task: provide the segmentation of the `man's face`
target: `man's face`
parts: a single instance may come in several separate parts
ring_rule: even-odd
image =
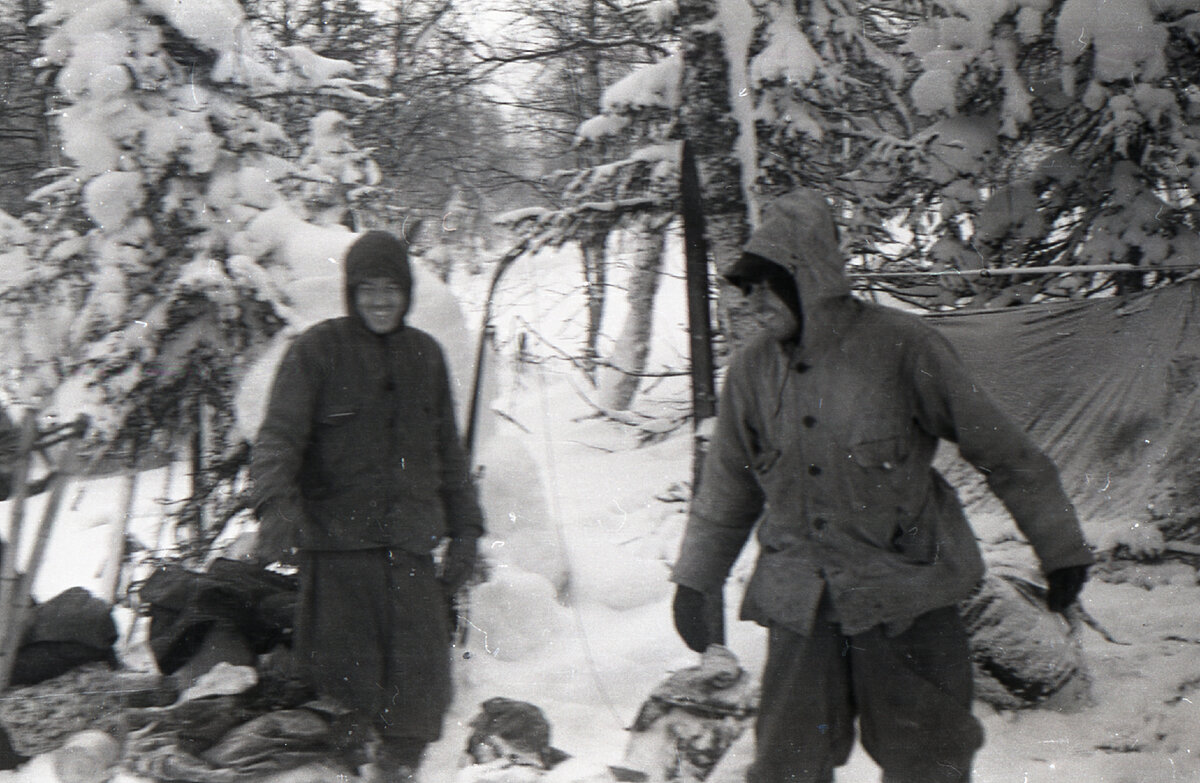
[[[793,337],[799,332],[800,324],[795,313],[774,291],[764,280],[748,284],[745,295],[759,325],[775,339],[782,342]]]
[[[364,280],[355,287],[354,300],[357,311],[371,331],[378,334],[386,334],[396,329],[400,324],[408,305],[408,297],[400,285],[393,278],[377,277]]]

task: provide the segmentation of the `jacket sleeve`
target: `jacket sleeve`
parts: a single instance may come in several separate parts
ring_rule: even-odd
[[[739,555],[763,509],[764,494],[753,471],[754,439],[752,425],[747,417],[750,409],[748,394],[736,381],[745,374],[739,369],[740,363],[733,363],[727,371],[725,387],[721,395],[715,431],[703,463],[699,487],[694,496],[679,555],[672,571],[672,581],[705,592],[713,592],[722,586],[733,564]]]
[[[982,388],[978,387],[946,337],[931,330],[918,349],[911,370],[917,392],[918,423],[931,434],[956,443],[962,457],[982,472],[991,491],[1001,500],[1036,553],[1045,573],[1066,566],[1091,564],[1095,560],[1083,536],[1075,510],[1062,487],[1057,467],[1015,422],[1005,414]]]
[[[453,394],[444,356],[439,347],[435,353],[438,359],[436,368],[440,381],[437,405],[439,421],[438,433],[441,471],[440,488],[450,538],[478,539],[484,532],[484,521],[465,448],[460,438],[457,426]]]
[[[300,489],[300,474],[306,450],[312,431],[319,385],[319,366],[303,335],[293,342],[279,363],[269,396],[267,410],[252,451],[250,470],[253,506],[260,522],[260,539],[281,542],[295,541],[306,515]]]

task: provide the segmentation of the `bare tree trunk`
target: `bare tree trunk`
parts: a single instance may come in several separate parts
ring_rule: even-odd
[[[598,346],[607,286],[607,260],[605,251],[607,232],[597,230],[580,240],[580,244],[588,315],[583,356],[584,367],[590,379],[595,383],[595,367],[598,356]]]
[[[633,266],[628,288],[629,311],[610,360],[611,367],[605,369],[602,375],[602,404],[609,410],[628,410],[640,385],[641,374],[645,371],[650,348],[655,300],[660,283],[664,244],[664,231],[670,219],[648,218],[635,229],[634,240]]]
[[[741,296],[718,275],[737,261],[748,234],[748,210],[743,188],[742,165],[737,153],[740,134],[747,129],[740,129],[732,109],[730,95],[730,72],[721,33],[717,28],[717,0],[679,0],[680,17],[684,25],[684,70],[681,106],[683,131],[695,151],[701,178],[709,247],[718,272],[717,324],[724,339],[718,349],[736,348],[755,331],[752,321],[744,315]]]
[[[583,360],[585,370],[592,382],[596,383],[596,362],[599,356],[598,347],[607,289],[608,263],[606,248],[609,231],[606,226],[595,225],[580,241],[588,314]],[[601,52],[585,48],[583,53],[584,67],[575,73],[578,121],[599,113],[602,87],[601,70]],[[590,40],[597,35],[598,11],[596,0],[588,0],[579,13],[585,36]],[[606,153],[605,144],[591,148],[582,148],[577,152],[578,164],[581,168],[593,166],[603,160]]]
[[[119,510],[119,515],[114,519],[109,539],[108,558],[104,566],[100,582],[103,599],[113,605],[118,601],[122,574],[125,564],[127,536],[134,512],[139,474],[135,465],[129,465],[122,477]]]

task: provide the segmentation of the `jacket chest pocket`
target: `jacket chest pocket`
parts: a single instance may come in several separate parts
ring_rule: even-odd
[[[320,407],[316,413],[313,437],[313,447],[323,474],[338,483],[338,478],[358,470],[371,455],[373,439],[369,431],[373,429],[361,404],[349,402],[336,402]]]
[[[898,470],[906,461],[911,450],[911,443],[908,437],[898,434],[869,436],[850,445],[849,450],[849,458],[860,468],[870,471],[892,472]]]
[[[868,514],[874,525],[893,522],[906,517],[913,500],[909,495],[920,490],[921,481],[915,481],[909,466],[912,443],[910,437],[897,433],[885,434],[870,434],[852,443],[847,450],[849,466],[846,489],[855,512]]]

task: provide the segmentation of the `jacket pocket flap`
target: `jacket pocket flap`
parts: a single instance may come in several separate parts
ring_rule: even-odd
[[[354,419],[358,414],[357,409],[346,407],[335,407],[319,412],[317,419],[319,423],[329,426],[337,426],[348,423]]]
[[[849,451],[851,459],[858,465],[865,468],[877,468],[885,470],[893,469],[905,461],[910,449],[910,444],[907,438],[900,436],[889,436],[881,438],[860,441],[851,445]]]

